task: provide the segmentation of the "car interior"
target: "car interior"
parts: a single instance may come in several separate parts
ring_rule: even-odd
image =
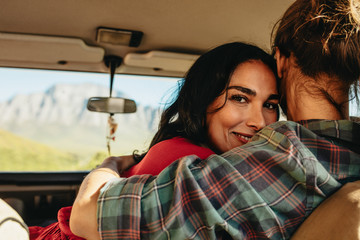
[[[244,0],[220,1],[210,0],[184,1],[160,0],[155,1],[111,0],[103,1],[99,0],[57,1],[41,0],[27,1],[1,1],[0,16],[0,75],[2,88],[0,102],[0,181],[0,196],[19,212],[28,226],[45,226],[55,221],[57,212],[62,207],[72,205],[81,181],[96,164],[110,154],[131,154],[134,149],[144,149],[143,145],[134,145],[131,141],[147,142],[136,137],[142,135],[151,136],[158,123],[151,116],[158,115],[145,104],[156,97],[157,101],[183,78],[189,68],[201,54],[221,44],[236,41],[252,43],[271,53],[271,34],[274,26],[293,0]],[[72,78],[82,81],[93,79],[104,87],[100,89],[82,83],[71,89],[73,95],[69,95],[67,85],[45,88],[47,81],[60,79],[71,85]],[[109,130],[119,130],[116,139],[124,149],[117,153],[113,144],[114,134],[103,135]],[[91,119],[102,127],[83,127],[76,124]],[[129,93],[117,94],[122,91],[120,81],[129,81]],[[76,155],[74,149],[87,151],[87,147],[103,151]],[[125,118],[117,120],[118,124],[108,125],[113,116]],[[42,94],[31,92],[36,86],[43,90]],[[150,93],[149,99],[142,100],[144,92]],[[83,128],[91,128],[92,132],[79,132]],[[55,150],[55,142],[61,144],[61,148]],[[56,125],[59,119],[63,120],[63,125]],[[55,104],[62,102],[62,109]],[[64,125],[72,125],[69,131]],[[26,115],[34,112],[31,119]],[[130,133],[130,129],[135,129],[135,134]],[[55,151],[60,160],[55,160]],[[152,126],[149,130],[142,125]],[[76,107],[75,102],[83,104]],[[22,98],[25,102],[18,103]]]

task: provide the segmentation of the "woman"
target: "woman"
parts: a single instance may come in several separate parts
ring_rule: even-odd
[[[76,233],[93,239],[110,237],[162,239],[173,237],[179,239],[230,239],[289,239],[302,222],[323,200],[341,187],[345,182],[360,179],[360,124],[349,120],[347,108],[351,87],[358,87],[360,74],[360,4],[358,0],[296,0],[285,13],[275,35],[275,53],[283,98],[281,102],[287,111],[289,122],[278,122],[265,127],[255,135],[249,143],[233,149],[219,156],[214,154],[202,161],[194,157],[185,157],[165,169],[157,176],[134,176],[128,179],[120,178],[117,166],[117,158],[107,158],[100,167],[89,174],[82,184],[74,205],[70,221],[71,229]]]
[[[134,159],[140,163],[121,175],[125,177],[140,174],[149,174],[156,175],[172,162],[184,156],[194,154],[203,159],[214,153],[220,154],[233,148],[244,144],[257,132],[265,126],[276,121],[278,117],[278,94],[275,74],[276,68],[273,58],[262,50],[257,47],[243,43],[235,42],[222,45],[206,53],[199,58],[190,69],[182,85],[177,98],[163,113],[160,122],[159,128],[150,145],[149,152],[141,155],[134,155]]]
[[[139,163],[127,171],[122,173],[121,177],[128,177],[133,175],[146,174],[156,175],[167,166],[179,158],[189,155],[196,155],[201,158],[205,158],[214,153],[222,153],[236,147],[247,143],[251,137],[265,126],[276,121],[278,117],[278,105],[279,99],[275,74],[276,66],[273,57],[257,47],[238,42],[222,45],[200,56],[190,69],[184,80],[176,100],[163,112],[158,130],[151,143],[148,152],[140,155],[121,157],[125,160],[119,164],[127,165],[123,169],[127,168],[128,164],[133,164],[134,159]],[[42,239],[48,237],[69,238],[76,239],[68,227],[68,221],[71,210],[70,206],[59,211],[59,222],[45,228],[31,227],[31,239]]]

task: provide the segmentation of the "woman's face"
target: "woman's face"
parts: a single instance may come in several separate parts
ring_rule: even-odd
[[[233,148],[247,143],[251,137],[265,126],[277,120],[277,111],[279,100],[276,83],[276,79],[270,68],[261,61],[253,60],[238,65],[230,79],[229,86],[224,92],[211,103],[207,109],[206,123],[210,147],[217,152],[222,153],[227,151]],[[219,111],[215,110],[223,106]]]

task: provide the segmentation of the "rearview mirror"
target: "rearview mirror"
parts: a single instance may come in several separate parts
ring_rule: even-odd
[[[134,100],[116,97],[92,97],[88,100],[87,109],[90,111],[98,112],[111,113],[115,114],[116,113],[132,113],[136,112],[136,104]]]

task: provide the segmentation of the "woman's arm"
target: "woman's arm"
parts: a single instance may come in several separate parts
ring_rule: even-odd
[[[110,157],[104,160],[104,162],[97,168],[90,173],[84,180],[80,187],[79,192],[73,205],[73,206],[70,218],[70,226],[71,230],[74,234],[87,239],[100,239],[99,233],[97,230],[97,201],[100,190],[105,183],[112,179],[120,177],[119,171],[124,168],[128,168],[131,161],[132,156],[123,156],[121,157]]]

